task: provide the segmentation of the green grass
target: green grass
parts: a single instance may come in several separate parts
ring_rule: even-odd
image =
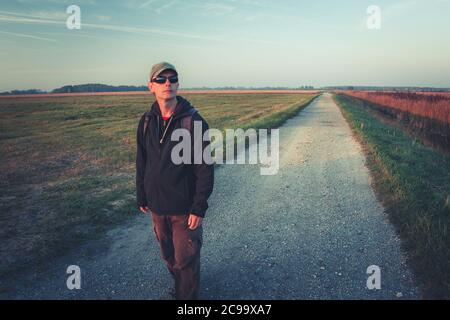
[[[1,153],[0,172],[0,227],[1,255],[0,276],[18,270],[47,261],[88,240],[99,236],[111,227],[125,222],[137,213],[135,202],[135,133],[140,116],[152,105],[152,97],[148,95],[98,96],[0,99],[0,149]],[[185,96],[200,112],[212,128],[223,130],[227,128],[269,128],[279,126],[282,122],[296,113],[316,95],[308,94],[196,94]]]
[[[378,194],[386,207],[391,220],[396,227],[402,239],[410,261],[424,291],[425,298],[450,298],[450,237],[449,233],[450,217],[450,156],[425,146],[417,140],[406,133],[403,128],[386,124],[380,117],[367,109],[361,101],[344,95],[336,95],[335,99],[340,106],[343,113],[362,143],[366,152],[368,163],[374,178],[374,184]]]

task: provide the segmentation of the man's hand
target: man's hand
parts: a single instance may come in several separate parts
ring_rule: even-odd
[[[141,212],[146,214],[150,212],[148,207],[146,206],[142,207],[139,207],[139,208]]]
[[[195,215],[194,214],[190,214],[188,220],[188,225],[189,229],[193,230],[195,229],[202,224],[202,222],[203,218]]]

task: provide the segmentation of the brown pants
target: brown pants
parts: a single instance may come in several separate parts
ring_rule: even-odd
[[[193,230],[188,229],[188,219],[189,215],[158,215],[152,212],[152,221],[155,234],[160,246],[162,256],[167,266],[175,281],[175,291],[176,299],[187,300],[198,299],[200,276],[200,251],[202,244],[202,225]]]

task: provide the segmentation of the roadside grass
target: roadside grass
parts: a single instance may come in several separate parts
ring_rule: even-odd
[[[396,125],[400,125],[409,133],[420,139],[424,144],[433,146],[437,149],[446,153],[450,153],[450,95],[440,95],[409,93],[390,93],[366,92],[351,91],[347,92],[339,92],[360,100],[368,108],[378,112],[382,119],[390,124]]]
[[[400,127],[392,126],[386,123],[372,112],[360,100],[341,94],[334,96],[343,113],[365,150],[368,165],[371,171],[374,186],[380,199],[383,203],[390,219],[396,228],[402,239],[405,250],[421,286],[425,298],[450,299],[450,236],[449,232],[450,218],[450,156],[423,145],[420,141],[409,135]]]
[[[84,242],[98,237],[113,226],[124,223],[137,213],[135,202],[135,138],[137,125],[141,115],[152,105],[152,97],[147,95],[58,97],[0,99],[0,150],[1,154],[0,171],[0,229],[1,253],[0,277],[43,264]],[[279,126],[282,122],[296,113],[317,94],[185,94],[186,98],[196,107],[212,128],[220,129],[241,127],[268,128]]]

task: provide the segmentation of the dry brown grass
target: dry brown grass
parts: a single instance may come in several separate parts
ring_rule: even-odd
[[[372,102],[384,106],[396,109],[416,115],[436,120],[450,124],[450,93],[428,93],[392,92],[381,92],[359,91],[344,91],[345,94]]]

